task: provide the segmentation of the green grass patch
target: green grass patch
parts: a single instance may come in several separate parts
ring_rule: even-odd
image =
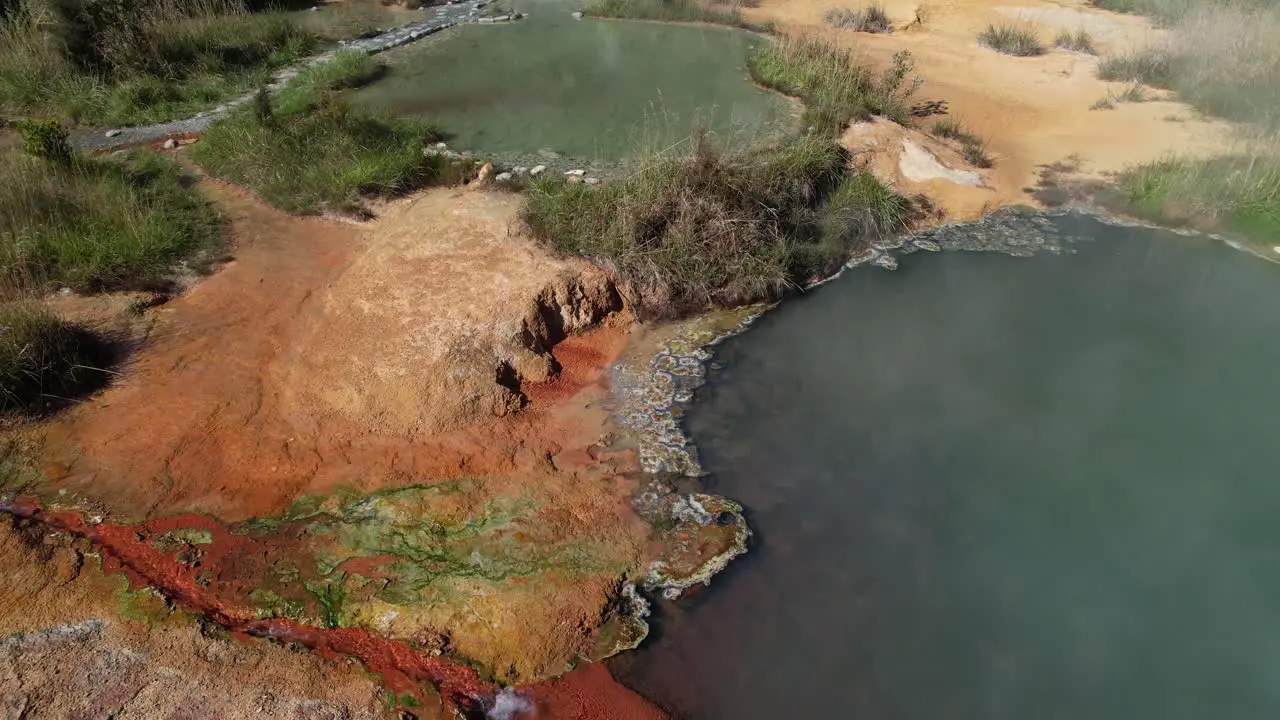
[[[532,184],[522,216],[536,235],[559,251],[588,257],[614,271],[630,304],[641,317],[668,317],[776,298],[838,269],[858,245],[905,227],[911,205],[878,184],[869,174],[849,172],[847,153],[831,139],[812,135],[776,149],[734,154],[717,148],[703,136],[696,133],[686,154],[654,157],[627,179],[592,188],[548,180]]]
[[[988,168],[993,166],[993,160],[986,154],[985,145],[981,138],[965,129],[959,121],[949,118],[936,121],[930,128],[930,133],[937,137],[954,140],[961,145],[962,154],[966,161],[975,167]]]
[[[910,124],[909,99],[919,87],[920,80],[912,75],[915,62],[906,50],[895,54],[892,65],[879,76],[855,60],[847,51],[824,39],[797,35],[791,35],[765,44],[753,50],[748,57],[748,69],[755,82],[799,98],[805,103],[805,121],[818,134],[837,135],[851,122],[878,114],[903,124]]]
[[[114,362],[116,354],[108,341],[88,329],[65,321],[38,301],[21,299],[0,302],[0,412],[39,412],[60,407],[68,401],[104,385],[108,377],[107,369]]]
[[[165,288],[181,264],[202,265],[217,246],[221,229],[221,217],[195,190],[173,161],[151,151],[135,151],[122,156],[99,159],[74,156],[62,161],[9,152],[0,166],[0,270],[5,289],[37,290],[65,286],[84,291]]]
[[[1000,53],[1020,57],[1026,57],[1042,55],[1047,51],[1040,41],[1034,29],[1022,24],[1001,23],[989,25],[978,37],[979,43]]]
[[[1094,55],[1098,54],[1091,35],[1082,28],[1074,32],[1064,30],[1055,35],[1054,46],[1062,49]]]
[[[765,29],[747,21],[735,6],[715,7],[698,0],[593,0],[583,8],[584,15],[593,17],[671,22],[700,22],[756,30]]]
[[[274,70],[298,60],[315,48],[315,40],[280,12],[252,12],[242,0],[139,0],[132,2],[49,0],[13,0],[12,7],[0,22],[0,110],[17,115],[51,115],[94,124],[137,124],[184,117],[264,83]]]
[[[825,23],[832,27],[870,33],[887,33],[892,32],[893,27],[882,5],[874,2],[863,8],[859,9],[843,8],[834,8],[828,11],[824,16]]]
[[[1121,174],[1118,183],[1123,197],[1132,209],[1145,216],[1164,222],[1190,223],[1227,230],[1259,243],[1273,245],[1280,236],[1280,156],[1267,153],[1255,155],[1240,154],[1204,160],[1171,158],[1134,167]]]
[[[364,112],[351,107],[334,91],[369,76],[371,60],[344,53],[333,63],[314,67],[298,76],[274,101],[263,95],[205,133],[193,150],[193,157],[208,173],[249,187],[269,203],[294,213],[336,212],[361,215],[365,198],[394,196],[430,184],[458,182],[470,169],[470,161],[453,160],[442,155],[423,155],[424,145],[441,139],[441,132],[431,123]]]

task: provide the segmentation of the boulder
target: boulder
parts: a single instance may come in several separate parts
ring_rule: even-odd
[[[529,170],[529,174],[534,177],[539,176],[544,173],[547,169],[545,165],[538,165]]]

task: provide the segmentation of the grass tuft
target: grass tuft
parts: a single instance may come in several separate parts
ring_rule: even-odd
[[[929,130],[934,136],[957,141],[961,146],[962,154],[966,161],[973,166],[981,168],[989,168],[993,166],[993,161],[985,151],[985,145],[982,139],[965,129],[959,121],[949,118],[936,121]]]
[[[1045,53],[1046,49],[1038,38],[1034,30],[1029,26],[1005,23],[989,25],[978,37],[979,43],[996,51],[1004,54],[1021,57],[1037,56]]]
[[[893,27],[882,5],[875,2],[862,9],[834,8],[828,11],[824,17],[826,23],[833,27],[871,33],[887,33],[892,32]]]
[[[1067,50],[1093,55],[1097,54],[1091,35],[1083,29],[1079,29],[1073,33],[1064,29],[1056,35],[1054,42],[1055,47]]]
[[[677,316],[706,309],[777,298],[807,282],[827,276],[844,264],[851,250],[884,233],[900,232],[910,218],[911,204],[864,173],[849,174],[847,152],[829,138],[809,136],[775,149],[736,154],[719,150],[701,133],[694,135],[687,155],[654,157],[626,180],[593,187],[543,180],[532,184],[522,216],[536,235],[559,251],[585,256],[613,270],[628,301],[642,318]]]
[[[790,35],[757,48],[748,57],[748,68],[754,80],[762,85],[799,98],[806,104],[805,121],[816,133],[837,135],[851,122],[879,114],[903,124],[911,122],[909,99],[919,87],[920,80],[912,75],[914,64],[911,55],[905,51],[895,54],[891,67],[878,77],[865,67],[857,63],[847,51],[824,39],[795,35]]]
[[[31,300],[17,300],[0,303],[0,413],[25,412],[40,412],[60,406],[67,401],[103,386],[108,376],[106,369],[115,358],[109,343],[85,328],[64,321],[42,304]]]

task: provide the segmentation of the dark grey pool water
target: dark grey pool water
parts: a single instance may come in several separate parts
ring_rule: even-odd
[[[1074,254],[1017,258],[991,253],[913,254],[894,272],[862,268],[774,311],[717,350],[717,363],[687,418],[714,491],[742,501],[757,532],[752,552],[698,596],[661,607],[655,640],[612,663],[619,678],[682,718],[1048,719],[1280,718],[1280,268],[1210,241],[1067,218],[1053,222],[1092,241],[1073,244]]]

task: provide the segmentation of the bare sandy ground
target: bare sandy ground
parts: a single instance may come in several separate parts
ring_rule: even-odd
[[[945,100],[950,115],[984,139],[996,166],[981,172],[984,187],[980,190],[936,180],[924,184],[891,177],[906,192],[924,192],[953,219],[970,219],[1004,204],[1036,204],[1027,189],[1036,185],[1038,168],[1077,158],[1081,174],[1097,177],[1172,153],[1195,156],[1214,154],[1230,147],[1236,132],[1228,122],[1204,118],[1183,103],[1167,100],[1116,104],[1115,110],[1090,110],[1095,101],[1125,89],[1124,85],[1096,79],[1097,57],[1055,49],[1040,57],[1021,58],[1003,55],[977,44],[976,36],[991,22],[1024,22],[1035,28],[1047,46],[1058,30],[1088,30],[1101,50],[1125,50],[1159,35],[1146,19],[1092,9],[1080,0],[1058,2],[990,0],[887,0],[884,5],[896,28],[892,34],[878,35],[827,28],[822,17],[834,7],[861,7],[855,0],[764,0],[758,8],[745,10],[752,20],[778,22],[784,29],[831,36],[876,67],[885,67],[895,51],[910,50],[924,83],[916,100]]]

